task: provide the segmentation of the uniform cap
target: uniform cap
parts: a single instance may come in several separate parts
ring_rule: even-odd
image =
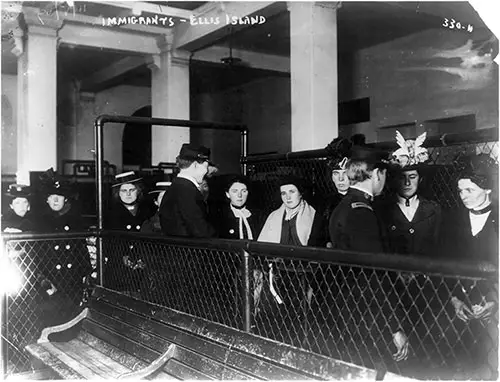
[[[181,159],[193,161],[201,161],[199,162],[210,161],[210,156],[211,152],[209,148],[202,146],[198,146],[191,144],[185,144],[182,145],[178,158]],[[213,165],[212,163],[209,164]]]

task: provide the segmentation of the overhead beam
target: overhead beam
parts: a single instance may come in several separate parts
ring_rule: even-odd
[[[137,56],[130,56],[122,59],[85,78],[81,82],[81,87],[82,91],[88,91],[94,90],[103,84],[114,79],[115,78],[132,70],[146,64],[146,58]]]
[[[233,57],[241,59],[244,66],[252,68],[269,70],[286,73],[290,73],[290,59],[286,57],[243,50],[237,49],[232,49]],[[228,51],[227,47],[217,46],[213,46],[194,53],[192,58],[195,60],[221,64],[221,58],[228,56]]]
[[[155,35],[145,35],[141,33],[133,33],[115,28],[100,27],[90,28],[85,25],[79,25],[65,24],[59,31],[60,44],[75,45],[106,49],[114,51],[119,51],[130,52],[136,54],[160,54]]]
[[[210,2],[194,10],[187,22],[177,24],[174,28],[174,48],[191,51],[198,50],[211,45],[219,39],[227,36],[231,27],[234,33],[251,25],[236,25],[228,24],[225,16],[235,16],[239,18],[243,18],[247,16],[262,16],[267,19],[276,14],[281,12],[286,11],[286,2],[270,2],[247,1],[243,2]]]

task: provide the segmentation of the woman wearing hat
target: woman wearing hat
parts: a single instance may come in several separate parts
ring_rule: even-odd
[[[395,172],[394,193],[381,203],[380,213],[387,235],[390,252],[401,254],[431,255],[436,252],[439,239],[439,229],[441,225],[441,208],[438,203],[427,199],[421,196],[420,192],[423,176],[429,156],[426,148],[422,147],[426,137],[425,132],[414,141],[404,139],[400,133],[396,132],[396,139],[400,148],[393,153],[393,161],[396,166]]]
[[[305,186],[302,179],[292,176],[287,176],[280,181],[280,192],[282,203],[280,207],[269,215],[257,240],[261,242],[277,243],[286,245],[303,246],[325,246],[323,221],[323,217],[311,206],[307,202],[304,198]],[[278,304],[284,303],[274,285],[274,265],[272,261],[269,265],[269,286],[271,293]],[[312,287],[308,285],[307,298],[310,305],[313,291]],[[257,307],[260,296],[258,296],[255,305]],[[280,268],[283,264],[278,264]],[[285,272],[287,268],[285,265]]]
[[[456,164],[459,169],[457,184],[459,194],[463,207],[451,212],[444,226],[443,251],[444,255],[457,260],[466,259],[486,262],[485,266],[498,270],[499,243],[498,224],[498,212],[497,195],[493,196],[498,179],[498,164],[487,154],[465,156]],[[458,329],[461,333],[465,332],[470,333],[472,337],[462,341],[469,351],[465,356],[475,367],[487,364],[489,369],[494,370],[493,379],[498,379],[498,284],[488,280],[473,280],[461,279],[459,288],[455,280],[450,280],[452,293],[451,304],[458,319],[454,322],[457,327],[461,321],[464,327]],[[482,375],[472,379],[484,379]]]
[[[90,258],[85,252],[78,249],[78,242],[73,239],[66,239],[62,236],[61,239],[52,241],[52,247],[45,254],[41,272],[46,281],[42,284],[47,286],[46,293],[46,300],[43,309],[42,319],[46,323],[57,324],[69,318],[79,311],[85,286],[85,279],[91,272]],[[69,233],[82,230],[84,226],[79,209],[75,205],[72,199],[74,194],[71,186],[55,173],[52,168],[40,175],[41,187],[48,206],[48,212],[43,215],[41,229],[46,232]]]
[[[334,190],[328,197],[326,201],[325,208],[322,209],[325,221],[329,221],[330,217],[334,210],[349,190],[350,182],[346,172],[346,164],[351,155],[351,150],[354,145],[365,145],[365,136],[362,134],[354,134],[350,140],[339,137],[333,140],[325,149],[330,157],[327,162],[328,173],[332,180],[334,186]],[[325,237],[329,237],[328,225],[325,223]],[[327,247],[331,247],[331,243],[328,239]]]
[[[460,198],[464,208],[457,209],[450,214],[445,228],[445,254],[450,257],[457,258],[465,258],[491,262],[496,265],[498,264],[498,206],[493,194],[494,187],[498,170],[498,166],[492,158],[486,154],[465,157],[457,164],[460,170],[457,185]]]
[[[258,225],[259,221],[259,216],[252,212],[247,207],[247,203],[249,191],[248,186],[248,181],[244,176],[238,175],[229,176],[225,189],[225,195],[227,199],[227,203],[223,205],[217,216],[213,220],[218,232],[219,238],[230,239],[236,239],[255,240],[258,236],[260,229]]]
[[[2,230],[7,233],[25,232],[34,230],[34,223],[31,216],[30,209],[30,198],[31,194],[29,186],[15,184],[10,185],[6,194],[5,194],[9,200],[9,206],[10,210],[4,215],[2,217]]]
[[[143,201],[143,189],[142,178],[137,175],[132,171],[116,175],[115,182],[112,186],[112,206],[108,217],[108,221],[106,225],[108,229],[116,230],[120,230],[132,232],[140,232],[143,222],[152,216],[153,212]]]
[[[258,241],[300,246],[324,246],[320,239],[323,235],[321,234],[322,226],[322,219],[320,214],[316,214],[316,211],[303,197],[305,190],[305,186],[302,179],[292,176],[288,176],[280,181],[280,193],[283,204],[269,215],[259,236]]]
[[[71,185],[66,182],[56,174],[52,168],[41,175],[41,188],[43,193],[46,197],[46,202],[49,208],[47,212],[43,214],[41,222],[44,222],[41,226],[41,230],[47,232],[60,232],[81,231],[84,227],[82,216],[78,207],[72,198],[74,194]]]
[[[153,215],[152,210],[143,201],[143,188],[142,179],[132,171],[116,175],[115,182],[112,187],[112,202],[111,209],[105,223],[106,229],[133,232],[140,232],[143,223]],[[129,250],[110,257],[107,267],[106,278],[106,285],[114,289],[135,293],[143,289],[142,284],[145,279],[143,272],[145,264],[142,258],[144,254],[139,253],[137,248],[133,245],[129,245]]]

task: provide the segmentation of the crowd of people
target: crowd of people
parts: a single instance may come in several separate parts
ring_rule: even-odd
[[[498,265],[498,207],[494,184],[498,167],[492,158],[485,154],[462,156],[457,164],[459,172],[454,185],[464,207],[446,213],[438,203],[425,197],[421,190],[429,174],[428,155],[424,133],[415,140],[407,140],[397,132],[398,149],[389,154],[365,144],[363,136],[356,135],[350,139],[337,138],[327,146],[329,175],[334,186],[335,192],[319,204],[307,199],[307,183],[300,177],[288,174],[280,179],[277,189],[281,198],[281,206],[267,215],[261,208],[250,207],[248,202],[253,186],[246,177],[238,174],[228,176],[217,203],[210,203],[210,180],[218,169],[210,160],[210,148],[184,143],[177,158],[178,176],[171,182],[157,183],[148,200],[142,179],[133,172],[117,174],[112,189],[112,203],[104,218],[105,228],[175,237],[241,239],[296,246],[311,246],[359,252],[408,254],[431,258],[445,258],[479,260]],[[11,185],[7,192],[10,210],[2,218],[3,232],[69,232],[83,228],[81,215],[72,202],[72,189],[50,169],[44,175],[41,183],[47,209],[35,218],[30,209],[30,188],[22,185]],[[475,306],[467,306],[464,295],[454,293],[450,301],[458,318],[463,321],[488,319],[498,309],[492,297],[482,296]],[[118,269],[122,280],[115,280],[112,287],[124,289],[127,277],[138,277],[134,271],[144,269],[145,263],[142,255],[131,246],[118,258],[110,259],[108,266]],[[397,307],[393,309],[394,320],[388,320],[396,351],[393,356],[397,362],[408,358],[408,332],[402,323],[407,315],[404,311],[399,320]],[[268,269],[255,269],[254,274],[254,301],[258,305],[264,282],[274,270],[271,261]],[[89,274],[89,263],[79,260],[78,277],[72,276],[75,281]],[[59,261],[57,266],[67,271],[76,260],[71,260],[71,250],[64,249],[67,253],[65,265]],[[271,280],[269,289],[278,303],[283,303],[283,298]],[[49,284],[57,290],[60,280],[69,277],[61,272],[61,278],[52,278]],[[310,283],[307,294],[310,303],[315,287]],[[383,295],[374,291],[374,300]]]

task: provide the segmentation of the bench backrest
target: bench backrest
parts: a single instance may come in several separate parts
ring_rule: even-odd
[[[113,357],[113,345],[132,356],[124,360],[122,352],[118,361],[136,370],[143,368],[157,359],[168,349],[171,344],[175,345],[174,355],[166,364],[162,372],[184,379],[246,379],[250,378],[269,379],[376,379],[376,371],[312,353],[219,324],[167,308],[136,299],[101,287],[97,287],[91,300],[89,317],[83,321],[80,338],[85,341],[93,341],[93,346],[98,346],[108,355]]]

